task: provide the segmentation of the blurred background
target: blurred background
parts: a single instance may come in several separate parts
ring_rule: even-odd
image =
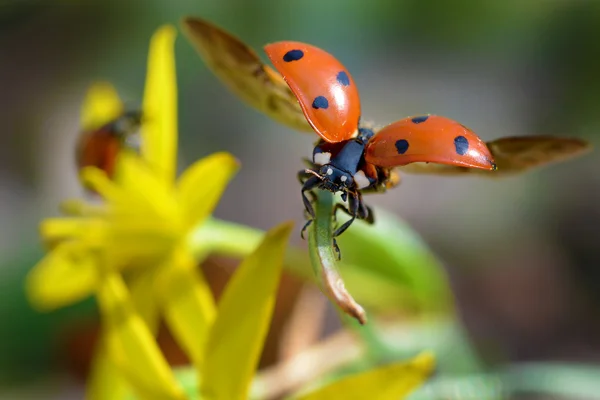
[[[354,0],[294,0],[277,2],[266,0],[196,0],[96,1],[0,0],[0,322],[0,398],[80,398],[98,323],[92,301],[50,314],[39,314],[29,309],[22,290],[25,273],[44,255],[36,229],[41,218],[58,215],[57,204],[64,198],[82,196],[74,166],[74,144],[77,137],[81,102],[90,82],[109,79],[132,108],[141,104],[149,36],[162,23],[177,23],[184,14],[205,17],[235,34],[257,49],[269,42],[281,40],[305,41],[330,51],[348,67],[361,92],[363,116],[382,125],[414,114],[433,113],[453,118],[470,127],[485,140],[511,135],[554,134],[587,139],[600,146],[600,2],[559,0],[501,1],[453,0],[386,0],[369,2]],[[600,157],[597,152],[564,164],[507,179],[447,178],[405,175],[402,185],[384,195],[368,197],[369,204],[383,207],[407,221],[440,258],[450,278],[462,322],[480,356],[489,363],[537,361],[600,362]],[[176,42],[180,113],[180,168],[211,152],[226,150],[240,158],[243,168],[226,193],[215,214],[221,218],[265,229],[290,218],[302,222],[302,207],[296,175],[317,137],[289,130],[242,104],[211,74],[181,33]],[[263,362],[265,366],[277,360],[276,349],[286,311],[293,303],[302,284],[287,277]],[[227,274],[214,267],[210,276],[217,291]],[[337,314],[329,312],[327,325],[331,331],[339,326]],[[169,353],[174,364],[184,362],[176,349]],[[294,245],[305,246],[297,234],[293,236]],[[167,335],[163,346],[172,348]]]

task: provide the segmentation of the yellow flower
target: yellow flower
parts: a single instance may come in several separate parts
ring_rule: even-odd
[[[150,44],[147,76],[142,111],[144,120],[141,130],[141,155],[126,151],[119,154],[116,177],[112,181],[99,169],[88,167],[80,173],[83,184],[101,195],[104,203],[97,205],[75,199],[62,205],[67,217],[51,218],[41,222],[41,236],[52,251],[32,269],[27,279],[27,294],[33,306],[41,310],[50,310],[70,304],[91,295],[96,295],[103,320],[104,335],[96,366],[97,371],[111,371],[111,365],[117,365],[141,395],[162,398],[181,398],[182,394],[152,337],[157,325],[160,310],[171,330],[195,365],[200,365],[206,335],[215,315],[214,301],[205,281],[196,267],[204,254],[196,248],[193,254],[190,244],[190,233],[210,215],[226,186],[239,167],[235,158],[227,153],[217,153],[200,160],[190,167],[176,180],[177,118],[177,91],[173,47],[176,33],[172,26],[162,26],[154,35]],[[111,85],[102,83],[92,86],[84,103],[81,126],[88,128],[101,125],[113,119],[123,111],[123,105]],[[109,398],[107,382],[114,378],[114,373],[100,376],[101,387],[91,391],[90,397]]]

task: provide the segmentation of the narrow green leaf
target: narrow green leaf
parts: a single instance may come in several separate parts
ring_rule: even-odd
[[[331,399],[360,400],[364,399],[395,400],[401,399],[423,384],[432,373],[435,366],[435,359],[431,353],[423,353],[408,362],[394,363],[365,372],[345,377],[317,390],[294,398],[298,400],[327,400]]]
[[[241,400],[247,398],[250,385],[260,356],[271,319],[287,241],[293,225],[288,222],[269,231],[258,248],[243,261],[232,277],[225,290],[219,303],[217,316],[207,342],[204,364],[200,371],[202,396],[214,400]]]
[[[334,201],[334,197],[332,193],[320,189],[316,194],[317,199],[314,205],[316,216],[313,222],[309,228],[309,252],[312,265],[315,272],[326,295],[334,302],[345,312],[355,318],[362,324],[366,324],[366,314],[363,308],[357,303],[346,289],[343,281],[338,271],[336,255],[334,254],[333,239],[332,235],[333,231],[333,224],[332,217]]]

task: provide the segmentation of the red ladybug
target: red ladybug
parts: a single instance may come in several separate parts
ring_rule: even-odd
[[[314,219],[314,210],[305,193],[317,188],[342,193],[343,202],[348,202],[348,207],[336,207],[344,210],[352,217],[334,232],[334,237],[345,231],[357,218],[372,222],[372,214],[361,198],[363,193],[383,191],[396,185],[399,180],[394,168],[416,173],[454,174],[484,172],[495,171],[499,174],[522,172],[534,167],[580,155],[591,147],[587,142],[578,139],[543,136],[502,138],[485,144],[472,130],[457,122],[441,116],[427,115],[406,118],[393,123],[376,132],[361,120],[360,100],[355,82],[344,66],[326,51],[305,43],[286,41],[265,45],[265,51],[277,71],[264,64],[252,49],[226,31],[200,18],[188,17],[183,20],[184,31],[208,66],[232,91],[250,105],[276,120],[296,129],[316,132],[321,138],[314,148],[311,168],[299,172],[302,185],[302,197],[307,213]]]
[[[113,178],[117,156],[123,148],[134,148],[135,146],[129,143],[131,139],[139,129],[141,122],[141,112],[137,111],[127,111],[114,120],[96,129],[84,132],[79,137],[76,149],[76,160],[79,171],[85,167],[92,166],[101,169],[111,178]]]
[[[496,170],[496,165],[485,143],[468,128],[448,118],[430,115],[407,118],[384,127],[375,135],[372,129],[360,126],[361,112],[359,94],[353,79],[341,63],[328,53],[308,44],[287,41],[266,45],[265,51],[275,67],[282,75],[296,97],[308,122],[322,139],[313,150],[313,167],[300,172],[303,202],[309,215],[314,219],[314,210],[305,193],[316,188],[342,193],[342,199],[349,202],[346,211],[352,217],[334,232],[334,238],[344,232],[356,218],[369,220],[370,211],[362,201],[361,191],[389,186],[390,168],[417,162],[432,162],[474,168]]]

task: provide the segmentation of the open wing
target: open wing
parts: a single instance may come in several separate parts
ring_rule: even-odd
[[[314,132],[307,121],[295,96],[279,73],[261,61],[254,50],[226,31],[202,19],[194,17],[185,17],[182,22],[184,32],[208,67],[235,94],[251,106],[262,112],[278,122],[301,131]]]
[[[407,165],[400,168],[402,172],[421,174],[457,175],[461,174],[476,174],[491,177],[500,177],[524,172],[534,168],[543,166],[553,163],[562,162],[581,155],[591,150],[591,144],[581,139],[546,136],[527,136],[525,137],[505,137],[486,143],[497,165],[497,171],[492,171],[429,163],[416,163]]]

